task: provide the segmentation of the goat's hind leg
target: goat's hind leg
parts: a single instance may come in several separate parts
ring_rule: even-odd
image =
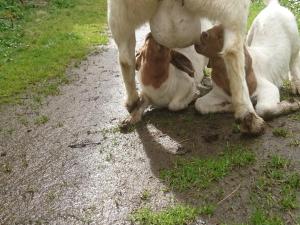
[[[245,59],[243,47],[243,38],[242,31],[236,30],[231,30],[225,27],[225,42],[223,52],[225,62],[228,73],[230,84],[231,93],[233,93],[232,97],[232,101],[235,113],[236,119],[241,122],[241,131],[244,133],[252,134],[256,135],[262,133],[264,130],[264,123],[263,119],[258,116],[255,111],[250,98],[245,76],[245,71],[244,67],[245,63]]]
[[[268,81],[264,81],[262,86],[258,88],[257,93],[257,100],[256,111],[259,115],[265,119],[271,119],[278,116],[287,114],[300,110],[300,101],[296,100],[296,99],[280,101],[280,96],[279,89],[273,84]]]
[[[198,112],[202,114],[216,113],[220,113],[233,112],[233,108],[231,103],[224,97],[224,94],[220,94],[220,90],[216,90],[219,88],[213,88],[210,92],[202,97],[198,98],[195,103],[195,107]]]
[[[292,61],[290,67],[290,71],[292,80],[292,90],[294,94],[300,94],[300,51],[296,58]]]

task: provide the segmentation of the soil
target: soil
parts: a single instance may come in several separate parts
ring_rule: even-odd
[[[170,167],[175,160],[182,157],[213,157],[218,155],[227,143],[246,145],[254,150],[258,159],[265,159],[276,153],[292,159],[298,163],[300,159],[300,148],[289,146],[292,139],[300,140],[300,121],[295,121],[286,116],[268,122],[265,134],[260,137],[245,137],[233,131],[234,117],[230,114],[221,114],[201,116],[196,113],[193,107],[178,113],[173,113],[166,110],[151,109],[146,114],[142,123],[126,132],[120,132],[118,128],[120,121],[128,115],[123,105],[125,92],[117,60],[117,51],[115,45],[111,42],[88,56],[79,66],[68,70],[69,77],[76,78],[69,84],[61,87],[61,95],[48,97],[38,109],[28,105],[2,106],[0,113],[0,224],[96,224],[111,225],[131,224],[130,214],[139,208],[146,206],[158,210],[176,203],[201,204],[194,191],[178,192],[170,190],[170,187],[159,178],[159,170]],[[217,194],[221,189],[225,196],[241,185],[236,194],[220,204],[212,217],[199,219],[195,224],[218,224],[222,222],[239,222],[244,221],[250,210],[248,201],[249,187],[257,171],[258,165],[252,167],[233,171],[221,181],[201,193],[206,200],[217,202],[223,198]],[[287,138],[276,138],[272,133],[274,127],[284,127],[294,135]],[[50,120],[44,124],[34,124],[34,118],[43,114]],[[147,28],[141,28],[137,37],[139,44],[147,32]],[[145,190],[151,194],[146,202],[141,197]],[[299,162],[294,169],[300,171]],[[24,118],[28,119],[29,123],[24,122]]]

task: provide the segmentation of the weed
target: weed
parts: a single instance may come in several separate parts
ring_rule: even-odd
[[[274,129],[273,130],[273,135],[277,137],[281,137],[285,138],[289,135],[289,131],[284,128],[276,128]]]
[[[296,113],[289,115],[289,118],[295,121],[300,121],[300,113]]]
[[[131,220],[132,218],[132,221],[138,224],[149,225],[177,225],[188,224],[195,220],[198,214],[198,210],[195,208],[188,206],[178,205],[173,207],[164,210],[160,212],[154,212],[151,210],[147,208],[140,209],[133,214]]]
[[[251,225],[284,225],[284,223],[282,219],[277,216],[274,216],[266,214],[263,210],[259,209],[260,210],[257,210],[251,215],[250,222]]]
[[[151,197],[151,193],[147,190],[144,190],[141,195],[141,200],[146,201]]]
[[[49,118],[47,116],[43,115],[38,117],[37,117],[34,122],[34,124],[38,125],[42,125],[47,123],[49,120]]]
[[[12,167],[8,164],[3,164],[2,167],[2,171],[5,173],[11,173],[12,171]]]
[[[291,140],[289,144],[291,148],[292,147],[296,147],[300,146],[300,140],[292,139],[294,140]]]
[[[200,215],[204,215],[211,216],[214,214],[216,207],[216,206],[209,204],[211,205],[206,205],[199,208],[198,207],[198,212]]]
[[[257,191],[253,193],[252,200],[252,204],[254,207],[254,212],[251,216],[250,220],[250,224],[256,225],[261,224],[268,224],[275,225],[284,224],[282,218],[284,218],[284,213],[289,212],[297,207],[297,193],[299,189],[300,185],[300,177],[299,173],[293,171],[291,161],[287,159],[277,155],[273,155],[268,161],[261,169],[262,173],[258,178],[256,183],[256,187]]]
[[[55,192],[56,191],[50,191],[47,193],[47,197],[50,202],[52,202],[57,196]]]
[[[278,155],[273,155],[272,157],[271,155],[271,159],[267,164],[267,169],[283,169],[287,168],[290,164],[290,160],[289,160]]]
[[[19,118],[19,121],[22,125],[27,126],[28,126],[29,122],[27,118],[22,116],[22,117]]]
[[[241,146],[227,146],[223,154],[216,158],[200,159],[195,158],[191,160],[178,160],[175,166],[175,168],[162,170],[160,173],[160,177],[165,181],[170,184],[171,187],[177,190],[182,191],[194,187],[200,188],[200,189],[208,187],[212,182],[219,180],[225,176],[235,167],[241,167],[246,166],[252,164],[255,160],[255,155],[248,149]]]

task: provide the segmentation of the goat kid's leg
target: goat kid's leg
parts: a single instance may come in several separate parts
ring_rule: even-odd
[[[202,114],[216,113],[233,112],[233,108],[231,103],[221,94],[214,88],[209,93],[204,96],[197,99],[195,103],[195,107],[198,112]]]
[[[291,64],[290,69],[292,81],[292,92],[295,94],[300,94],[300,52],[295,59]]]
[[[259,115],[265,119],[271,119],[271,118],[290,113],[300,110],[300,101],[296,100],[296,99],[280,101],[280,95],[279,90],[275,85],[270,82],[265,80],[266,81],[263,81],[261,86],[257,88],[257,98],[256,111]]]
[[[251,134],[255,135],[260,134],[264,131],[264,120],[256,114],[250,98],[245,76],[245,68],[244,70],[245,60],[243,46],[243,38],[242,31],[236,31],[225,29],[225,43],[223,51],[223,55],[225,62],[227,70],[230,83],[230,87],[232,95],[232,102],[234,109],[235,113],[235,117],[241,124],[241,131],[244,133]]]

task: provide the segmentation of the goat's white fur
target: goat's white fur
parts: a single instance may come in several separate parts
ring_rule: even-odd
[[[299,102],[280,101],[279,87],[281,87],[284,80],[289,80],[289,71],[292,77],[293,91],[300,94],[300,57],[299,53],[300,45],[300,40],[296,20],[293,14],[287,9],[281,6],[277,0],[267,0],[267,6],[255,19],[251,27],[247,37],[247,48],[252,58],[253,69],[257,79],[257,88],[253,96],[257,98],[256,111],[260,116],[265,117],[275,116],[294,111],[300,108]],[[231,104],[231,98],[221,89],[215,85],[210,93],[203,97],[198,99],[195,104],[197,110],[202,113],[219,112],[229,112],[233,110]]]
[[[165,107],[172,111],[178,111],[184,109],[194,100],[197,95],[197,90],[196,86],[199,85],[203,78],[203,71],[206,66],[208,62],[207,58],[201,55],[196,52],[193,46],[189,47],[175,50],[179,52],[186,56],[191,62],[195,70],[194,78],[192,78],[186,73],[169,63],[169,74],[167,80],[163,82],[161,86],[157,89],[149,85],[143,85],[142,78],[141,69],[138,73],[138,78],[140,83],[142,104],[140,108],[134,110],[127,119],[125,120],[131,124],[135,124],[141,120],[144,110],[150,105],[157,107]]]
[[[257,116],[251,103],[245,78],[244,64],[243,43],[250,0],[164,0],[160,1],[156,0],[145,0],[141,1],[131,0],[109,0],[108,5],[109,11],[108,15],[110,28],[119,50],[119,59],[123,77],[127,92],[127,99],[126,103],[129,108],[136,104],[139,98],[136,88],[134,76],[135,59],[134,55],[135,45],[135,29],[144,23],[151,20],[153,29],[152,34],[159,43],[171,48],[182,47],[193,43],[195,39],[193,35],[188,35],[180,36],[179,32],[162,34],[163,31],[170,31],[169,27],[164,26],[176,26],[176,30],[182,25],[187,28],[190,24],[176,22],[176,17],[172,17],[170,9],[167,5],[177,4],[177,6],[181,5],[182,12],[178,11],[176,16],[180,17],[185,21],[189,21],[201,17],[206,17],[212,20],[217,20],[221,21],[225,28],[225,42],[223,52],[224,57],[229,76],[231,92],[234,93],[232,101],[235,110],[235,117],[243,121],[250,114],[254,114],[255,118],[247,128],[246,132],[253,133],[260,133],[263,128],[263,120]],[[164,20],[174,21],[170,23],[162,23],[164,27],[156,31],[153,27],[159,26],[159,22],[155,24],[154,17],[160,8],[164,13]],[[193,33],[197,33],[196,29]]]

